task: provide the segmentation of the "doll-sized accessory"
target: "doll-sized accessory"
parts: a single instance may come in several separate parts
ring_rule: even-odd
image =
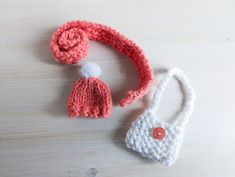
[[[125,55],[131,59],[137,68],[140,79],[140,84],[138,89],[128,91],[127,96],[121,100],[120,105],[124,106],[131,103],[146,94],[150,88],[153,80],[153,72],[145,55],[142,49],[133,42],[122,35],[118,32],[111,28],[97,23],[93,23],[85,21],[73,21],[65,24],[58,28],[56,32],[53,34],[50,45],[51,49],[56,61],[66,64],[76,64],[88,54],[89,40],[95,40],[111,46],[116,49],[120,53]],[[92,117],[97,118],[99,117],[106,118],[110,116],[112,105],[111,93],[107,85],[102,82],[98,77],[91,74],[89,77],[82,78],[75,83],[70,94],[67,107],[69,116],[74,118],[77,117]],[[84,68],[88,68],[89,71],[94,72],[89,69],[91,65],[89,64]]]
[[[143,156],[151,159],[159,161],[162,165],[170,166],[174,163],[178,156],[179,152],[183,139],[183,134],[185,126],[193,110],[193,107],[195,95],[192,87],[189,81],[182,71],[178,68],[170,69],[166,75],[160,83],[157,88],[154,95],[151,106],[141,115],[133,122],[127,133],[125,140],[127,147],[139,153]],[[185,97],[184,107],[180,115],[178,120],[176,120],[172,123],[167,123],[160,119],[155,115],[159,105],[162,94],[166,87],[169,82],[174,75],[182,84],[183,88]]]
[[[80,116],[89,117],[98,117],[109,118],[112,107],[112,103],[111,94],[109,87],[100,80],[99,77],[101,74],[101,68],[96,64],[92,62],[84,61],[81,66],[80,71],[82,78],[78,80],[77,81],[74,85],[68,99],[68,110],[70,117],[74,117],[78,115]]]

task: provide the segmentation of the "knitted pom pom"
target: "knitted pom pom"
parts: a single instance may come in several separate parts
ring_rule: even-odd
[[[87,61],[83,63],[81,68],[80,72],[82,76],[82,77],[87,78],[92,77],[96,77],[96,78],[100,76],[102,71],[101,70],[100,66],[95,63],[91,62],[87,62]]]

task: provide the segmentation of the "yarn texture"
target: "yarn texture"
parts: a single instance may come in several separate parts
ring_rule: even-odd
[[[109,88],[98,78],[89,78],[85,79],[81,79],[76,82],[73,87],[70,95],[68,101],[68,113],[71,118],[74,118],[78,116],[83,117],[103,118],[107,118],[110,117],[112,106],[111,94]]]
[[[92,62],[86,62],[82,64],[80,71],[81,75],[83,78],[78,80],[74,85],[71,92],[69,96],[67,107],[69,116],[72,118],[76,118],[77,116],[81,117],[102,118],[106,118],[110,117],[112,108],[112,101],[111,94],[110,90],[105,83],[104,83],[98,78],[101,74],[101,68],[96,64]]]
[[[133,122],[127,133],[125,140],[127,147],[137,152],[143,156],[159,162],[164,165],[169,166],[173,165],[179,154],[179,150],[182,144],[183,140],[183,135],[186,124],[193,110],[193,107],[195,96],[193,89],[189,81],[181,70],[177,68],[174,68],[169,71],[160,83],[157,88],[154,95],[151,106],[141,115]],[[171,124],[167,123],[155,116],[157,110],[160,102],[161,96],[167,85],[170,80],[174,75],[182,84],[184,88],[185,95],[185,99],[184,108],[179,116],[180,117]]]
[[[69,64],[74,64],[79,62],[83,57],[87,56],[89,45],[89,40],[95,40],[111,46],[117,50],[120,53],[127,56],[132,60],[136,67],[140,76],[140,84],[138,90],[132,90],[128,91],[126,97],[121,100],[120,105],[124,106],[131,103],[146,94],[150,88],[153,80],[153,72],[149,64],[148,59],[145,55],[142,49],[133,42],[115,30],[111,28],[101,24],[84,21],[73,21],[65,24],[58,28],[57,30],[53,35],[51,40],[50,47],[54,56],[56,61],[60,63]]]

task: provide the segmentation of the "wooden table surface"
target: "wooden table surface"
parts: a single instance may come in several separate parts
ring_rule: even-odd
[[[0,177],[131,177],[150,177],[154,176],[167,177],[235,177],[235,36],[235,0],[229,0],[151,0],[147,1],[129,0],[42,0],[38,1],[28,0],[0,0],[0,169]],[[152,90],[147,96],[133,104],[122,109],[118,104],[128,89],[137,88],[139,81],[135,69],[129,59],[119,54],[111,48],[93,41],[89,50],[88,60],[98,63],[103,71],[101,79],[111,87],[114,105],[111,118],[106,120],[77,119],[73,120],[69,119],[66,113],[66,101],[72,85],[79,77],[76,67],[59,65],[55,63],[48,47],[51,35],[60,24],[77,19],[84,19],[105,24],[113,27],[140,45],[145,51],[155,72],[155,86],[165,73],[160,74],[159,70],[176,66],[180,67],[190,79],[197,95],[195,110],[188,123],[180,155],[175,165],[169,168],[145,159],[127,149],[124,142],[125,134],[132,121],[140,114],[150,101],[152,94]],[[174,118],[182,103],[182,94],[176,81],[172,81],[165,93],[157,116],[165,120]]]

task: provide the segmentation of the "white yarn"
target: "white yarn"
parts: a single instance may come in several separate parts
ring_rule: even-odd
[[[82,76],[82,77],[86,78],[93,77],[98,77],[100,76],[102,71],[101,70],[100,66],[95,63],[86,61],[86,62],[83,63],[81,67],[80,72]]]
[[[128,131],[125,140],[127,147],[135,151],[139,152],[142,156],[147,157],[153,160],[157,160],[164,165],[169,166],[173,165],[179,154],[179,150],[181,146],[183,140],[183,136],[184,128],[192,112],[195,95],[190,83],[182,71],[178,68],[170,69],[166,75],[157,87],[152,101],[152,105],[141,115],[132,123],[132,125]],[[160,102],[161,96],[167,85],[170,80],[174,75],[182,84],[184,88],[185,96],[185,104],[179,120],[176,120],[173,124],[169,124],[161,120],[155,116],[157,110]],[[154,128],[159,127],[164,129],[166,133],[165,137],[161,141],[155,138],[152,133]]]

